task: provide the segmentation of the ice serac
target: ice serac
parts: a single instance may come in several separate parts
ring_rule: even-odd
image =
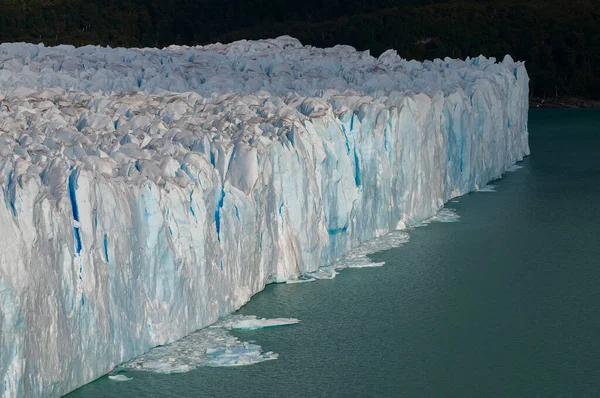
[[[4,396],[60,396],[102,375],[123,362],[203,327],[240,307],[269,282],[291,280],[330,264],[366,240],[417,223],[434,215],[448,199],[482,188],[529,153],[527,125],[528,78],[524,65],[507,57],[501,63],[484,57],[462,60],[406,61],[390,50],[376,58],[347,46],[322,49],[306,46],[287,36],[278,39],[192,47],[168,47],[163,50],[0,44],[0,276],[0,378]]]

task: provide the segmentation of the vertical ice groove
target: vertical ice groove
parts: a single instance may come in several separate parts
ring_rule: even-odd
[[[223,208],[225,193],[223,186],[221,186],[220,193],[214,213],[214,217],[216,226],[217,237],[219,242],[221,241],[220,232],[221,234],[221,209]]]
[[[350,146],[348,134],[347,134],[345,126],[342,123],[341,127],[344,134],[346,148],[348,155],[350,152]]]
[[[196,218],[195,210],[194,212],[193,199],[193,188],[190,192],[189,199],[190,204],[189,206],[190,212],[194,218],[195,216]]]
[[[69,176],[68,183],[68,190],[71,206],[73,218],[79,224],[79,212],[76,193],[77,187],[77,170],[74,169]],[[81,253],[82,247],[81,237],[80,232],[80,228],[77,224],[73,226],[74,238],[74,246],[75,254],[78,255]]]
[[[360,165],[359,158],[357,153],[356,144],[354,147],[354,153],[355,173],[355,183],[358,188],[359,186],[360,188],[361,184]]]
[[[104,253],[105,259],[107,263],[109,262],[108,245],[108,237],[106,233],[105,233],[103,237],[103,243]]]
[[[13,175],[14,177],[14,172],[15,171],[11,170],[8,176],[8,180],[5,189],[7,200],[14,216],[16,217],[17,213],[15,205],[15,199],[16,201],[15,192],[14,182]]]

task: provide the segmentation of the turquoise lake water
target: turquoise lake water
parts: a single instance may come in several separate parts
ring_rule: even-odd
[[[269,285],[238,312],[267,318],[290,317],[301,319],[298,325],[232,333],[242,340],[251,341],[279,354],[279,359],[242,367],[200,368],[187,373],[165,375],[147,372],[126,372],[131,381],[116,382],[104,377],[75,391],[69,397],[490,397],[600,397],[600,110],[537,110],[530,110],[530,156],[521,163],[522,168],[493,183],[497,192],[471,193],[447,205],[462,217],[456,223],[435,223],[410,231],[410,243],[372,256],[373,261],[386,261],[385,267],[343,270],[335,279],[292,285]]]

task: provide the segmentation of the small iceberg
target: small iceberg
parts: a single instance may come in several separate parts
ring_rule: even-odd
[[[116,374],[118,375],[110,375],[107,377],[111,380],[116,381],[129,381],[133,379],[121,374]]]

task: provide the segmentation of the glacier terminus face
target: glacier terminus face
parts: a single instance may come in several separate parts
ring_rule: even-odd
[[[450,199],[485,186],[529,153],[527,125],[529,79],[524,65],[507,57],[501,62],[483,57],[464,60],[406,61],[391,50],[376,58],[347,46],[322,49],[306,46],[289,37],[194,47],[173,46],[162,49],[140,49],[0,44],[0,350],[0,374],[4,396],[60,396],[107,373],[117,365],[209,325],[240,307],[269,282],[293,281],[334,263],[365,241],[416,224],[434,215]]]

